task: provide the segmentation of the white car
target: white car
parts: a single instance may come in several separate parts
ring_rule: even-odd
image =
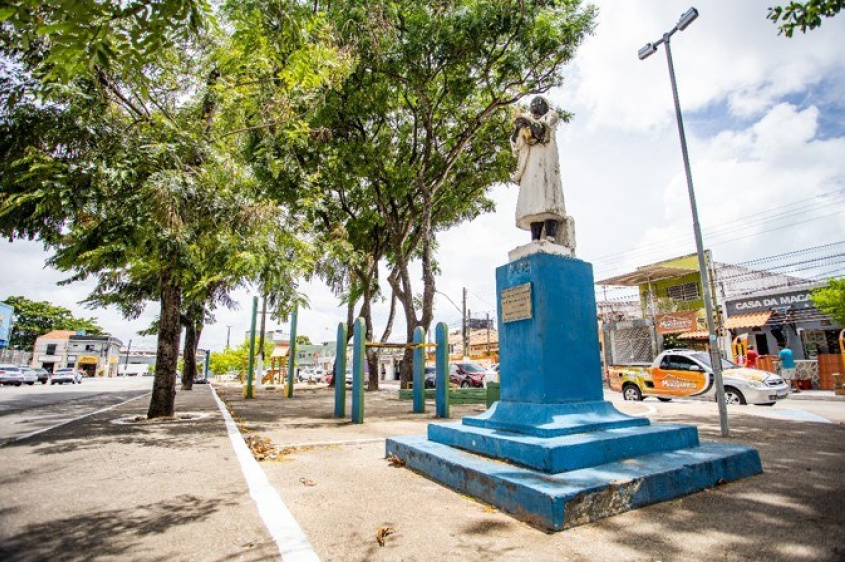
[[[301,369],[297,376],[299,382],[315,383],[319,382],[323,382],[325,377],[326,373],[324,369],[316,368]]]
[[[10,385],[21,386],[25,381],[21,368],[18,366],[7,364],[0,364],[0,384],[5,385]]]
[[[70,368],[61,368],[55,370],[51,378],[51,385],[68,383],[75,384],[81,384],[82,380],[82,375],[76,369]]]
[[[24,379],[24,383],[30,385],[34,385],[38,380],[38,374],[33,370],[27,367],[21,367],[21,372]]]

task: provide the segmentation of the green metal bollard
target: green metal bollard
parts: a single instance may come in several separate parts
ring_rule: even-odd
[[[437,324],[436,329],[436,385],[435,396],[436,418],[450,418],[449,390],[449,381],[448,326],[442,322]]]
[[[334,379],[335,387],[335,401],[334,418],[345,418],[346,401],[345,380],[347,337],[347,328],[345,323],[339,323],[337,333],[336,356]]]
[[[413,413],[425,413],[425,385],[424,381],[425,361],[425,349],[423,345],[425,341],[425,331],[422,327],[418,327],[414,330],[413,339],[413,343],[417,346],[414,350],[413,355]]]
[[[258,297],[254,297],[253,299],[250,336],[250,342],[248,360],[247,383],[244,394],[244,398],[250,399],[254,399],[254,387],[253,383],[254,373],[255,341],[256,318],[258,302]]]
[[[292,398],[294,393],[294,377],[296,365],[296,338],[298,311],[298,307],[295,303],[291,316],[290,338],[289,351],[289,360],[287,380],[285,395],[286,398]]]
[[[353,372],[352,405],[352,423],[363,423],[364,419],[364,367],[366,344],[365,340],[366,336],[366,326],[364,318],[358,318],[355,322],[353,330]]]

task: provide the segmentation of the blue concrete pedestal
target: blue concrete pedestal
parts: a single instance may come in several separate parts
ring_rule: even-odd
[[[387,439],[386,453],[403,459],[408,467],[458,491],[477,497],[543,529],[556,531],[652,503],[670,499],[762,472],[758,451],[744,446],[700,442],[695,426],[657,424],[618,412],[603,396],[591,265],[579,260],[546,254],[532,254],[497,269],[501,399],[482,415],[465,417],[461,422],[429,425],[427,436],[410,436]],[[510,301],[503,312],[502,300]]]

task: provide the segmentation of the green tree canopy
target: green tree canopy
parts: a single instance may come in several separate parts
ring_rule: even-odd
[[[833,17],[845,7],[845,0],[810,0],[803,2],[793,1],[784,6],[769,7],[767,18],[778,24],[779,32],[789,37],[793,36],[795,30],[798,29],[803,33],[821,26],[823,18]]]
[[[390,286],[405,314],[408,340],[417,326],[428,327],[432,321],[436,271],[436,234],[494,207],[486,192],[496,182],[506,181],[514,164],[507,141],[514,107],[527,97],[544,93],[563,82],[562,70],[593,25],[595,9],[576,0],[525,3],[521,0],[373,1],[337,0],[319,4],[335,27],[339,44],[354,54],[352,71],[340,87],[330,92],[312,114],[311,130],[321,132],[306,143],[284,143],[284,137],[265,129],[250,137],[255,172],[277,198],[290,204],[314,226],[315,235],[331,248],[324,253],[333,265],[322,271],[333,281],[347,279],[349,302],[362,297],[361,315],[366,317],[370,299],[378,298],[378,264],[387,261]],[[412,263],[422,264],[422,283],[412,276]],[[289,173],[276,173],[284,165]]]
[[[43,27],[44,18],[62,20],[75,3],[58,0],[44,4],[26,3],[35,16],[17,9],[4,11],[2,54],[21,70],[21,80],[4,82],[0,91],[6,111],[0,114],[0,232],[11,238],[39,238],[57,251],[50,264],[73,274],[68,282],[93,277],[99,281],[89,303],[118,305],[127,316],[137,316],[149,300],[159,300],[157,371],[148,416],[173,415],[175,394],[174,377],[183,312],[194,317],[187,323],[198,329],[212,308],[228,301],[228,291],[249,280],[258,283],[279,309],[294,297],[303,245],[297,240],[296,226],[275,201],[268,200],[254,176],[239,158],[242,134],[269,127],[292,142],[310,134],[299,115],[302,104],[314,99],[344,66],[327,30],[302,3],[294,0],[226,2],[219,5],[225,26],[201,35],[191,31],[200,24],[193,13],[205,3],[163,1],[148,3],[101,2],[91,7],[108,13],[80,15],[81,37],[99,49],[92,62],[76,45],[65,53],[65,33],[76,28]],[[96,46],[102,32],[118,45],[127,40],[133,46],[116,54]],[[57,73],[57,61],[72,54],[69,73]],[[93,19],[94,36],[85,35],[86,22]],[[258,98],[257,92],[272,88],[273,96]],[[107,12],[116,7],[133,9],[132,13]],[[189,32],[178,29],[189,18]],[[45,33],[43,42],[30,40]]]
[[[229,348],[221,352],[212,352],[211,359],[209,365],[210,371],[217,375],[226,374],[232,372],[236,372],[240,375],[245,374],[247,369],[249,352],[249,342],[247,339],[239,346],[235,348]],[[270,357],[274,348],[274,344],[269,341],[265,341],[265,357]]]
[[[845,279],[829,279],[827,286],[816,289],[811,293],[811,297],[815,306],[820,310],[831,317],[837,323],[842,327],[845,327]]]
[[[77,318],[66,308],[54,305],[46,301],[32,301],[22,296],[10,296],[4,302],[14,308],[14,322],[10,337],[10,346],[32,352],[36,338],[48,332],[55,330],[66,330],[83,331],[91,335],[98,335],[104,333],[94,318]]]

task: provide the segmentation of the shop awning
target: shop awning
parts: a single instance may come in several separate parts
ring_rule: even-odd
[[[695,340],[702,339],[706,340],[709,336],[709,332],[706,330],[698,330],[696,331],[692,331],[684,332],[678,335],[677,339]]]
[[[726,328],[731,330],[745,328],[759,327],[765,325],[768,321],[772,314],[772,311],[763,311],[761,312],[751,313],[732,316],[728,318],[725,324]]]
[[[761,312],[738,315],[728,318],[725,324],[725,328],[731,330],[757,327],[765,325],[768,321],[772,314],[772,311]],[[707,330],[686,331],[677,336],[678,339],[695,340],[708,339],[709,333]]]
[[[681,277],[698,271],[698,270],[685,267],[667,266],[651,266],[638,270],[596,282],[597,285],[621,286],[638,286],[653,282]]]

